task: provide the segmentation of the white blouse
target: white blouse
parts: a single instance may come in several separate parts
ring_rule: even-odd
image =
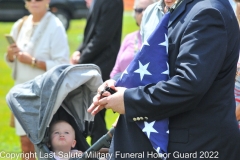
[[[37,25],[32,23],[32,14],[25,20],[19,33],[18,34],[18,29],[20,22],[21,24],[22,19],[18,20],[13,26],[10,34],[12,35],[15,40],[18,47],[22,52],[26,52],[30,54],[38,60],[46,62],[46,69],[48,70],[55,66],[62,64],[69,64],[69,49],[66,32],[60,20],[51,13],[47,12],[42,19]],[[16,68],[16,75],[15,84],[23,83],[34,78],[39,75],[43,74],[45,71],[27,64],[22,63],[18,61],[16,63],[10,62],[6,59],[7,64],[12,68]],[[16,64],[16,67],[13,66]]]

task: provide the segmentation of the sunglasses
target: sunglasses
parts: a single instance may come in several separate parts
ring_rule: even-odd
[[[139,14],[143,12],[145,9],[146,8],[135,8],[134,11]]]
[[[32,0],[26,0],[24,1],[29,2],[34,1]],[[37,2],[44,1],[42,0],[34,0]]]

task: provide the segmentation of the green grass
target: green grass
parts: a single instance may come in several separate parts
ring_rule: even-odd
[[[13,81],[11,78],[11,71],[8,67],[4,61],[4,54],[6,51],[8,44],[4,37],[4,34],[9,33],[13,24],[9,22],[0,22],[0,76],[1,74],[0,83],[0,111],[1,115],[0,126],[0,153],[3,151],[7,153],[18,153],[22,150],[20,148],[19,137],[15,135],[15,131],[13,128],[9,127],[9,123],[10,111],[5,101],[5,97],[8,92],[13,85]],[[72,53],[77,49],[83,38],[83,33],[86,22],[85,20],[72,20],[69,29],[67,32],[70,49],[70,53]],[[123,24],[123,28],[122,37],[129,33],[138,29],[132,16],[130,12],[124,14]],[[109,110],[106,116],[107,127],[111,129],[111,125],[115,120],[118,115]],[[6,159],[8,158],[3,158]]]

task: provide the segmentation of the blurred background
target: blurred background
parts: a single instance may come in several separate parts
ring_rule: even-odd
[[[19,138],[15,133],[15,129],[9,126],[10,120],[10,111],[6,103],[5,97],[8,92],[13,85],[13,81],[11,77],[11,71],[8,67],[4,61],[4,53],[6,52],[8,44],[4,36],[5,34],[9,34],[12,26],[15,21],[23,16],[28,13],[25,11],[24,4],[23,0],[0,0],[0,153],[17,153],[21,152]],[[52,6],[50,6],[51,11],[55,13],[61,20],[61,16],[63,17],[67,17],[67,28],[68,41],[70,48],[70,53],[73,53],[78,47],[81,43],[83,38],[83,32],[86,22],[85,16],[75,18],[66,11],[67,9],[60,5],[56,5],[58,0],[51,0]],[[124,11],[123,24],[122,39],[125,35],[138,29],[138,28],[132,15],[133,5],[134,0],[124,0]],[[111,111],[107,111],[106,121],[108,128],[111,128],[112,123],[113,123],[118,115],[119,114],[115,114]],[[74,0],[80,2],[74,7],[80,7],[78,13],[83,14],[82,15],[86,14],[86,8],[82,4],[84,0]],[[7,157],[3,159],[8,160]],[[12,9],[17,6],[18,8]]]

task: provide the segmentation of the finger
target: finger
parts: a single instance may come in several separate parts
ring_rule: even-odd
[[[17,47],[16,43],[14,43],[9,46],[13,48]]]
[[[99,105],[97,104],[100,99],[101,99],[101,95],[99,94],[98,94],[94,96],[93,101],[95,104],[95,105]]]
[[[108,102],[108,97],[104,97],[98,101],[98,105],[103,106],[105,106]]]
[[[90,114],[96,107],[97,109],[97,106],[99,106],[98,102],[93,102],[87,110]]]
[[[91,113],[97,106],[96,106],[93,102],[87,110],[87,112]]]
[[[17,54],[19,51],[19,49],[15,47],[10,49],[13,49],[11,50],[13,54]]]
[[[110,92],[106,91],[107,92],[103,92],[101,95],[101,98],[110,96],[112,94]]]
[[[9,47],[7,51],[9,53],[7,54],[13,55],[14,54],[11,47]]]
[[[21,50],[17,47],[15,47],[16,51],[17,52],[21,52]]]
[[[20,50],[16,47],[10,47],[12,52],[19,52]]]
[[[116,82],[115,80],[109,80],[107,86],[115,90],[115,86]]]
[[[103,91],[104,91],[107,86],[110,87],[115,90],[115,82],[117,81],[115,81],[111,79],[106,81],[98,88],[98,91],[99,93]]]
[[[17,52],[17,50],[13,48],[11,50],[12,54],[16,54]]]
[[[100,96],[98,93],[95,97],[94,95],[93,102],[90,107],[89,107],[87,111],[90,112],[92,112],[95,108],[96,107],[100,104],[98,104],[100,97]]]
[[[98,106],[90,113],[93,115],[95,115],[100,111],[106,107],[103,106]]]
[[[115,107],[113,105],[109,104],[109,97],[106,97],[102,98],[100,101],[99,99],[99,103],[98,103],[100,107],[108,109],[112,109],[115,113]]]
[[[98,88],[98,92],[101,96],[102,92],[102,90],[103,92],[106,86],[106,83],[105,82]]]

